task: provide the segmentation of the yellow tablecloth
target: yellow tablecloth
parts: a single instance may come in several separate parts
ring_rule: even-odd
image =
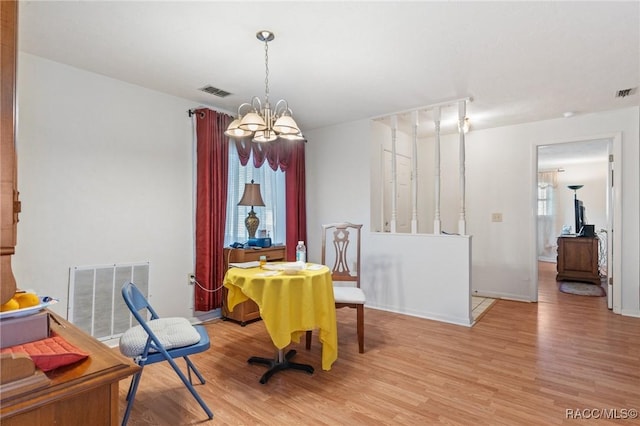
[[[225,275],[224,286],[228,289],[227,302],[229,311],[233,309],[236,305],[250,298],[258,305],[262,319],[273,342],[278,349],[283,349],[293,341],[297,343],[306,330],[319,329],[319,338],[322,345],[322,368],[329,371],[337,356],[337,332],[335,304],[331,276],[328,267],[324,266],[318,270],[305,270],[293,275],[287,275],[281,272],[276,275],[256,267],[247,269],[237,268],[230,268]]]

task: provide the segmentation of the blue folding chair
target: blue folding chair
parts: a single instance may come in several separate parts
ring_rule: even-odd
[[[129,329],[121,336],[119,347],[122,354],[133,359],[142,368],[133,376],[127,396],[127,406],[121,426],[126,426],[135,397],[139,382],[145,365],[163,361],[167,361],[172,367],[209,417],[213,419],[213,414],[194,388],[191,377],[192,370],[198,378],[201,384],[205,384],[205,380],[187,356],[208,350],[210,346],[210,341],[205,328],[200,325],[193,326],[186,318],[160,318],[137,287],[132,282],[123,284],[122,295],[126,304],[139,324]],[[177,365],[174,359],[181,357],[186,360],[188,379]],[[152,315],[148,321],[140,312],[146,310]]]

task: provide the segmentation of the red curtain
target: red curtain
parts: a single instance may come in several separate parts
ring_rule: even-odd
[[[290,262],[295,260],[295,251],[298,240],[304,241],[308,245],[307,239],[306,212],[305,142],[296,141],[298,142],[282,141],[288,154],[281,157],[280,167],[285,173],[286,197],[286,216],[287,220],[286,229],[286,242],[287,258]],[[283,160],[286,160],[288,164],[285,164]]]
[[[229,144],[224,132],[232,120],[231,116],[207,109],[195,110],[196,118],[197,150],[196,221],[195,238],[196,251],[195,256],[195,275],[199,283],[208,290],[216,289],[222,284],[224,275],[223,252],[225,229],[228,174],[228,156]],[[222,301],[222,291],[213,292],[203,290],[196,285],[195,292],[195,310],[200,311],[208,311],[221,307]]]
[[[305,153],[305,142],[279,139],[269,143],[255,143],[245,140],[235,142],[241,165],[246,166],[253,152],[253,165],[257,168],[263,166],[265,159],[273,170],[281,169],[285,174],[286,196],[286,232],[287,260],[295,261],[295,248],[299,240],[306,241],[306,202]]]

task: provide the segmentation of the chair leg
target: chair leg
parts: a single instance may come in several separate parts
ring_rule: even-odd
[[[359,353],[364,353],[364,305],[361,304],[356,307],[357,313],[357,333],[358,337]]]
[[[205,380],[199,371],[187,356],[183,357],[186,362],[187,366],[188,378],[190,383],[193,384],[192,378],[191,375],[191,371],[195,372],[194,373],[198,378],[201,384],[205,384]]]
[[[133,376],[126,398],[127,402],[127,406],[124,414],[122,422],[122,426],[126,426],[127,425],[131,410],[132,409],[139,382],[142,374],[142,369],[138,373]]]
[[[168,356],[167,360],[178,375],[187,388],[203,409],[210,419],[213,419],[213,414],[204,401],[184,374],[180,369],[173,358],[169,357]],[[198,376],[201,377],[199,374],[198,372]]]
[[[306,333],[306,343],[305,345],[307,350],[310,350],[311,346],[312,336],[312,330],[307,330]]]

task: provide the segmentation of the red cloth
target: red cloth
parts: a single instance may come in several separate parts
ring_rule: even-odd
[[[288,143],[286,146],[287,154],[280,157],[287,160],[286,167],[283,169],[283,163],[280,164],[281,169],[286,170],[285,175],[286,197],[286,236],[287,260],[291,261],[295,261],[295,251],[298,241],[307,241],[306,206],[306,183],[305,160],[305,142],[300,142],[282,141]]]
[[[87,358],[89,354],[79,349],[68,342],[60,336],[55,334],[51,337],[31,342],[2,349],[0,353],[26,353],[33,361],[36,366],[43,371],[49,371],[59,367],[74,363]]]
[[[197,155],[196,223],[195,235],[196,255],[195,275],[198,282],[205,288],[211,290],[217,288],[222,284],[224,273],[223,251],[225,230],[228,174],[228,156],[229,144],[224,132],[231,121],[231,116],[205,108],[196,111]],[[221,307],[222,301],[221,292],[208,292],[197,286],[195,290],[195,310],[200,311],[209,311]]]

